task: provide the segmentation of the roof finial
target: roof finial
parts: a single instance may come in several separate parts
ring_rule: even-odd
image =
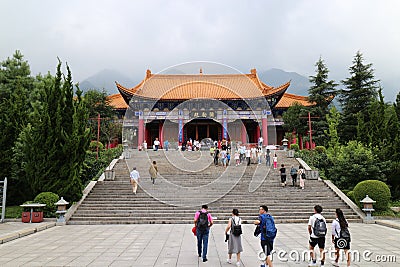
[[[251,74],[256,74],[257,72],[255,68],[251,69]]]
[[[151,74],[151,70],[147,69],[146,73],[146,77],[147,79],[150,78]]]
[[[201,67],[200,70],[200,74],[203,74],[203,71]]]

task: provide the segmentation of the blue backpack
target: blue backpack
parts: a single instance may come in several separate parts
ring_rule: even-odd
[[[277,234],[277,229],[275,226],[274,220],[272,216],[270,214],[266,214],[265,218],[262,222],[262,228],[264,236],[269,240],[274,240]]]

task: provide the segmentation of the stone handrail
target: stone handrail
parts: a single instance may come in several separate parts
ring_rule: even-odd
[[[103,172],[97,181],[90,181],[83,191],[83,194],[81,199],[76,203],[72,205],[71,206],[68,210],[65,216],[65,219],[67,223],[69,220],[81,204],[92,190],[98,181],[99,182],[104,183],[105,177],[104,172]],[[113,159],[109,166],[105,169],[108,169],[112,170],[117,162],[119,162],[117,161],[123,157],[122,154],[119,158],[119,159]]]
[[[359,215],[362,220],[365,221],[365,215],[359,207],[352,201],[348,198],[346,194],[345,194],[332,183],[332,181],[328,180],[323,180],[323,182],[339,196],[353,211]]]

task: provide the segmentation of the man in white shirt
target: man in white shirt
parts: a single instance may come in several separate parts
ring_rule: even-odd
[[[321,214],[323,208],[319,205],[314,206],[314,215],[310,216],[308,224],[308,231],[310,235],[309,241],[309,245],[310,253],[311,260],[308,266],[316,266],[316,256],[314,252],[315,245],[318,245],[320,252],[321,262],[320,266],[323,267],[325,260],[325,255],[324,251],[325,247],[325,236],[327,232],[326,220]]]
[[[130,174],[130,182],[132,186],[132,190],[135,195],[137,191],[137,189],[138,184],[140,177],[139,173],[136,169],[136,167],[133,167],[133,169],[131,173]]]
[[[158,151],[160,143],[160,142],[157,137],[154,142],[154,151]]]

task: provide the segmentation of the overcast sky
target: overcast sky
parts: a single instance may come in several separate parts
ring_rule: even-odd
[[[364,54],[365,63],[373,63],[376,78],[381,80],[387,101],[393,101],[400,88],[400,0],[353,0],[323,1],[319,0],[263,1],[183,1],[77,0],[60,1],[48,0],[27,1],[23,0],[0,0],[0,60],[7,59],[16,49],[21,50],[31,67],[33,74],[54,72],[58,57],[64,62],[69,62],[75,81],[80,81],[104,69],[116,70],[136,80],[144,77],[147,67],[156,73],[172,65],[192,61],[209,61],[222,63],[247,73],[254,67],[260,71],[272,68],[280,68],[286,71],[293,71],[306,76],[313,75],[315,70],[314,64],[321,55],[330,70],[330,78],[339,81],[349,76],[348,69],[358,49]]]

